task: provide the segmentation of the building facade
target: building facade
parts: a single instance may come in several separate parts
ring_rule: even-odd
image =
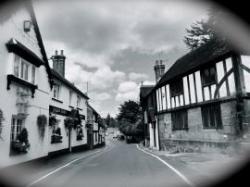
[[[50,68],[46,53],[31,1],[26,1],[10,2],[0,7],[0,58],[1,62],[0,75],[0,93],[1,93],[0,106],[0,168],[22,163],[46,157],[51,154],[59,153],[67,151],[84,150],[87,148],[88,138],[87,115],[88,97],[80,90],[65,78],[65,62],[66,58],[62,50],[60,53],[56,52],[51,59],[53,60],[53,69]],[[94,144],[98,144],[99,140],[99,136],[103,133],[102,128],[97,124],[99,118],[94,119],[93,128],[97,133]]]
[[[159,129],[159,137],[160,147],[163,148],[171,142],[182,142],[205,143],[203,142],[221,144],[240,140],[249,140],[249,90],[250,92],[249,77],[250,57],[245,52],[234,50],[227,45],[212,41],[201,47],[189,53],[177,60],[174,64],[162,77],[147,97],[155,98],[156,104],[154,109],[157,125]]]
[[[7,5],[1,7],[0,20],[0,57],[1,61],[0,76],[0,80],[1,84],[0,89],[1,96],[0,103],[1,116],[0,129],[0,152],[1,158],[0,167],[7,166],[46,156],[48,152],[48,130],[47,126],[49,117],[49,95],[51,86],[50,82],[50,71],[47,59],[41,37],[32,6],[28,1],[9,6]]]
[[[66,58],[63,53],[62,49],[59,55],[57,51],[56,51],[54,56],[52,56],[53,64],[53,69],[51,70],[53,81],[53,88],[50,94],[50,104],[49,108],[50,116],[50,124],[49,135],[50,139],[49,152],[52,154],[56,152],[67,151],[72,151],[72,149],[80,148],[85,149],[87,146],[87,129],[86,125],[87,113],[87,107],[88,97],[65,78],[65,62]]]
[[[103,124],[100,116],[94,108],[89,104],[88,103],[87,116],[87,128],[88,126],[87,135],[88,147],[91,149],[95,147],[97,147],[101,146],[105,144],[105,128],[104,124]]]

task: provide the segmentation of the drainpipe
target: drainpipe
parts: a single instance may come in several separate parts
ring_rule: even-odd
[[[71,130],[72,128],[70,126],[69,131],[69,140],[68,138],[69,142],[69,152],[72,152],[71,137]]]

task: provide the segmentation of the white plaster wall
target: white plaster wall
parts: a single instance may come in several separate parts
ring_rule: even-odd
[[[0,91],[1,95],[0,104],[0,109],[2,109],[4,116],[2,135],[2,139],[0,139],[0,167],[2,167],[27,161],[37,158],[42,157],[47,155],[48,151],[48,133],[45,132],[45,137],[42,139],[40,139],[36,121],[38,115],[43,114],[48,118],[49,96],[49,85],[46,71],[44,66],[40,66],[36,71],[37,82],[38,88],[35,93],[34,98],[29,97],[28,115],[25,122],[25,127],[27,128],[29,135],[29,140],[31,147],[27,154],[12,156],[9,155],[10,149],[10,143],[11,121],[13,114],[17,114],[16,103],[17,96],[16,95],[16,90],[17,86],[11,83],[10,90],[6,90],[7,84],[7,74],[13,73],[13,55],[7,51],[5,44],[12,38],[16,39],[34,52],[40,57],[41,56],[33,28],[28,34],[23,31],[23,20],[31,20],[30,16],[26,10],[22,8],[23,9],[19,9],[7,19],[3,21],[1,18],[0,29],[0,59],[1,63],[0,74]],[[45,130],[48,131],[48,126]]]
[[[66,86],[63,82],[58,81],[56,82],[60,84],[60,89],[59,100],[63,102],[61,103],[52,99],[53,93],[53,91],[50,92],[50,105],[70,111],[72,108],[77,109],[77,92],[74,91],[70,88]],[[71,134],[71,146],[73,147],[82,145],[87,144],[87,130],[86,126],[87,112],[87,108],[86,99],[81,96],[80,112],[78,112],[82,115],[85,115],[85,120],[82,120],[82,122],[83,128],[82,126],[84,136],[82,140],[76,140],[77,134],[75,129],[72,129]],[[60,150],[69,148],[69,141],[68,130],[65,128],[64,123],[64,119],[67,117],[56,114],[57,118],[61,120],[60,121],[59,125],[61,129],[62,141],[62,143],[50,144],[50,140],[49,143],[49,152],[52,152]],[[70,91],[73,91],[71,105],[69,99]],[[52,128],[50,128],[49,137],[50,138],[51,138],[52,132]]]

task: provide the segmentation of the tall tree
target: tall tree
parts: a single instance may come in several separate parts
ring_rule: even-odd
[[[212,40],[219,42],[224,42],[226,39],[222,37],[223,36],[219,34],[218,29],[217,29],[219,25],[223,23],[223,19],[226,19],[228,15],[227,14],[226,12],[222,10],[215,6],[211,6],[208,11],[208,18],[207,20],[203,20],[197,21],[191,25],[189,29],[186,29],[186,36],[184,36],[184,42],[190,50],[193,50],[203,45]]]
[[[140,119],[141,119],[142,114],[140,108],[139,104],[137,102],[129,100],[129,101],[124,102],[121,106],[120,104],[119,113],[117,116],[117,119],[119,122],[124,121],[128,121],[126,122],[134,124]]]
[[[120,131],[129,136],[135,136],[142,135],[143,133],[142,129],[141,131],[142,112],[138,103],[130,100],[125,102],[120,106],[119,110],[119,114],[117,116],[117,120],[119,123],[119,127]]]

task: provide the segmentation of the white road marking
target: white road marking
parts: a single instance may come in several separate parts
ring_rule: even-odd
[[[109,148],[107,148],[103,150],[97,151],[93,153],[88,154],[73,160],[62,166],[50,172],[34,181],[26,186],[26,187],[30,187],[39,182],[43,180],[51,175],[52,175],[57,172],[67,167],[73,163],[82,159],[96,154],[101,152],[100,156],[105,150],[105,152],[109,151],[113,148],[111,147],[108,151],[107,149]]]
[[[138,146],[138,143],[137,145],[137,149],[145,153],[146,154],[147,154],[157,159],[162,162],[162,163],[168,167],[173,171],[181,178],[189,185],[193,187],[195,186],[190,180],[179,171],[171,165],[164,160],[160,158],[160,157],[146,151],[142,149]]]

